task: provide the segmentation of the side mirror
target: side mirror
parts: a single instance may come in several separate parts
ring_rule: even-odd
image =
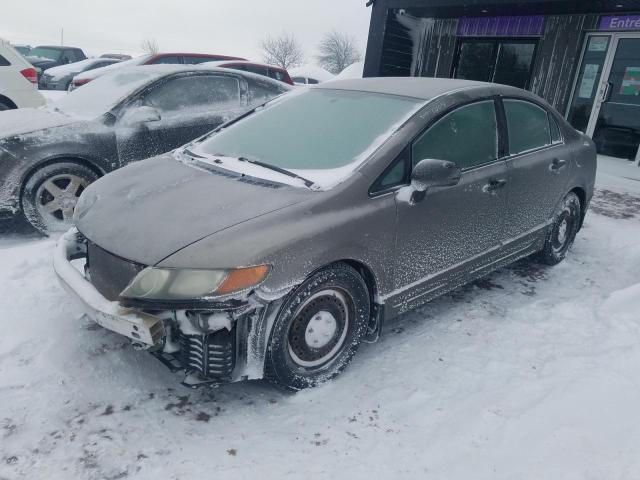
[[[135,126],[146,123],[159,121],[161,120],[161,116],[158,110],[149,106],[141,106],[132,108],[125,112],[120,121],[123,125],[130,126]]]
[[[448,161],[432,159],[424,159],[417,163],[411,174],[411,185],[414,190],[418,192],[424,192],[431,187],[444,186],[453,186],[459,183],[461,176],[461,169],[455,163]]]

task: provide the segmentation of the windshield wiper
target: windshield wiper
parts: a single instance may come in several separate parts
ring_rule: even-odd
[[[238,160],[246,162],[260,166],[264,168],[270,169],[279,173],[286,175],[290,177],[299,179],[303,181],[305,185],[310,188],[314,185],[314,182],[283,168],[267,163],[256,160],[252,160],[245,157],[238,157]]]

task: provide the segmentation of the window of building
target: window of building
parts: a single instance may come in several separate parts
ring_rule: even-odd
[[[429,128],[414,143],[412,149],[412,159],[413,165],[424,159],[448,160],[454,162],[461,168],[468,168],[494,161],[497,157],[497,125],[494,104],[493,100],[489,100],[471,104],[461,107],[446,115]]]
[[[454,68],[453,77],[456,78],[505,84],[520,88],[527,88],[533,64],[536,40],[523,40],[506,38],[484,39],[464,39],[460,40]]]

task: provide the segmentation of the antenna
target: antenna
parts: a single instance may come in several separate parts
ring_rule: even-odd
[[[60,45],[63,46],[64,44],[64,29],[62,26],[61,30]]]

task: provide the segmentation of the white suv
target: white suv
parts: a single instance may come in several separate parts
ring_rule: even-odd
[[[0,111],[17,108],[30,107],[38,107],[44,105],[46,101],[42,94],[37,90],[37,73],[34,67],[5,40],[0,39]]]

